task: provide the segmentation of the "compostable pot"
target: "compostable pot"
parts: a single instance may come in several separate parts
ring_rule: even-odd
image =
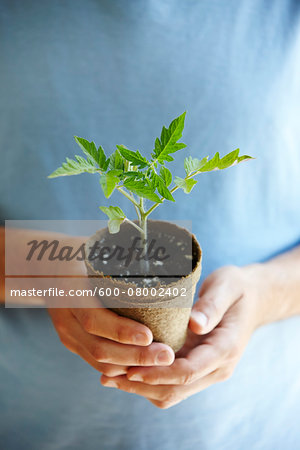
[[[121,225],[120,232],[116,234],[110,234],[107,228],[100,229],[86,242],[85,247],[86,258],[85,262],[90,281],[97,289],[98,295],[104,307],[108,308],[119,314],[144,324],[151,329],[154,341],[165,343],[172,347],[175,352],[182,347],[186,339],[187,329],[197,283],[201,274],[201,266],[202,254],[200,246],[195,236],[185,229],[171,222],[148,220],[148,256],[149,266],[146,272],[140,261],[141,251],[141,238],[138,231],[126,222]],[[136,247],[132,250],[134,242]]]

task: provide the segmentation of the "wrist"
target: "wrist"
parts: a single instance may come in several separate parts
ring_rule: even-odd
[[[256,328],[271,322],[279,320],[288,316],[286,309],[287,309],[287,302],[285,302],[286,292],[286,284],[282,272],[275,267],[268,262],[265,263],[257,263],[242,267],[247,280],[248,288],[251,293],[251,297],[254,304]]]
[[[272,314],[272,305],[275,291],[274,286],[274,281],[272,272],[266,264],[262,263],[256,263],[242,267],[246,282],[246,291],[250,294],[249,297],[253,307],[254,321],[254,329],[255,329],[267,323],[272,321],[271,312]]]

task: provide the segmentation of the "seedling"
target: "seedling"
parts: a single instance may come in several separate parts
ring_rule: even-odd
[[[185,113],[172,121],[168,128],[163,127],[160,138],[156,138],[154,147],[149,160],[138,151],[131,151],[123,145],[117,145],[115,151],[108,158],[101,146],[97,148],[94,142],[75,136],[76,141],[87,158],[75,154],[75,160],[67,158],[65,162],[48,177],[50,178],[85,173],[100,174],[99,182],[106,198],[110,198],[114,191],[118,191],[128,199],[134,206],[138,220],[134,222],[128,218],[121,208],[117,206],[100,206],[100,208],[109,218],[108,226],[110,233],[117,233],[125,220],[140,231],[145,253],[147,252],[147,221],[151,213],[166,200],[175,202],[173,195],[177,189],[181,189],[188,195],[197,183],[196,176],[202,173],[217,170],[222,170],[253,158],[247,155],[239,156],[239,148],[220,158],[218,151],[210,160],[208,156],[199,159],[189,156],[185,158],[184,163],[185,177],[174,176],[165,164],[175,161],[172,154],[186,147],[180,140],[184,129]],[[145,200],[151,200],[152,204],[147,210]]]

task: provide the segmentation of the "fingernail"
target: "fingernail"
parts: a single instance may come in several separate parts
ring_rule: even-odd
[[[207,317],[204,313],[197,311],[193,311],[192,314],[193,319],[203,328],[205,328],[208,322],[208,318]]]
[[[156,362],[157,364],[162,363],[169,363],[171,360],[172,355],[171,355],[169,351],[165,350],[162,350],[156,357]]]
[[[110,379],[110,380],[105,381],[104,385],[107,387],[114,387],[114,388],[118,387],[116,382]]]
[[[142,374],[136,373],[127,378],[131,381],[141,381],[139,382],[143,381],[143,377],[140,375]]]
[[[134,343],[138,345],[145,344],[148,342],[148,336],[145,334],[141,333],[137,333],[137,334],[133,336],[133,339]]]

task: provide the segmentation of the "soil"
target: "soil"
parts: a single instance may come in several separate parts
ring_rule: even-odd
[[[142,251],[142,241],[140,233],[131,225],[127,223],[123,223],[119,233],[115,234],[110,234],[107,229],[98,242],[98,248],[88,255],[90,262],[95,270],[107,276],[135,284],[138,286],[152,287],[166,285],[173,283],[192,272],[199,258],[197,244],[192,240],[191,236],[182,228],[176,227],[176,234],[171,234],[168,230],[168,222],[148,221],[148,253],[141,261]],[[145,265],[145,259],[148,259],[149,265],[147,269]]]

